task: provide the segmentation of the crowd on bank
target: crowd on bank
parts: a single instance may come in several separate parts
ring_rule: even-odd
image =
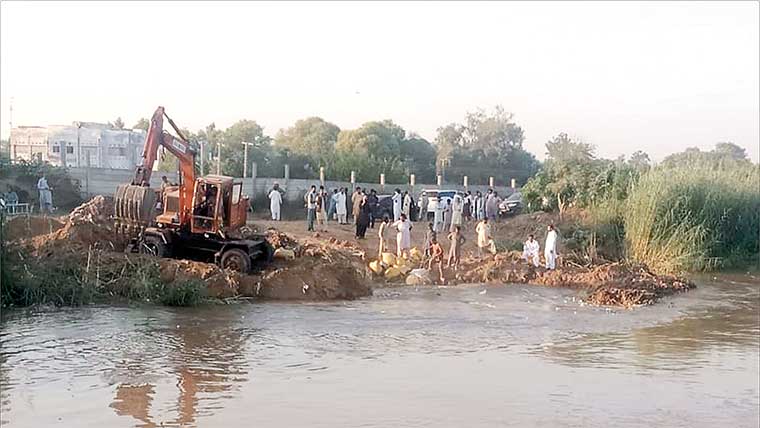
[[[412,232],[415,222],[428,222],[424,235],[423,249],[428,269],[436,267],[442,280],[444,263],[448,268],[458,269],[461,256],[461,248],[467,239],[462,228],[475,222],[474,235],[478,257],[496,253],[496,245],[492,236],[492,228],[498,217],[499,204],[503,201],[495,190],[489,189],[484,195],[480,192],[457,194],[450,198],[429,198],[424,191],[417,202],[409,192],[396,189],[391,197],[392,208],[390,213],[377,218],[379,197],[375,189],[364,189],[357,187],[349,196],[349,190],[344,187],[334,189],[330,193],[322,186],[312,185],[303,198],[306,211],[307,231],[327,231],[328,222],[334,222],[339,225],[347,225],[350,219],[355,227],[355,239],[365,239],[367,230],[378,225],[378,259],[385,252],[393,248],[393,233],[395,233],[395,252],[398,257],[408,257],[412,246]],[[544,248],[545,267],[550,270],[556,267],[558,234],[553,225],[548,225]],[[540,262],[540,244],[531,234],[523,244],[523,258],[538,267]],[[279,221],[283,194],[276,183],[268,195],[272,220]],[[444,248],[442,240],[448,243],[448,254]]]

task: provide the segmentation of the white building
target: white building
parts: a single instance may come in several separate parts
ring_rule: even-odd
[[[73,167],[89,167],[120,169],[132,169],[141,159],[146,132],[141,130],[121,129],[114,129],[105,124],[86,122],[76,122],[72,125],[52,125],[47,127],[31,126],[12,127],[10,137],[10,152],[12,160],[26,160],[39,159],[55,165]]]

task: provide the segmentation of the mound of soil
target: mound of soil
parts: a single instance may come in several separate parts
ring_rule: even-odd
[[[126,237],[116,234],[113,225],[112,215],[113,211],[113,204],[111,200],[101,196],[96,196],[87,202],[75,208],[67,217],[62,227],[50,234],[36,236],[29,241],[35,253],[50,253],[58,251],[80,251],[91,247],[109,249],[115,251],[123,251],[126,245]]]
[[[50,234],[60,229],[64,226],[65,222],[60,219],[52,217],[28,216],[17,216],[9,219],[6,224],[6,238],[9,242],[21,239],[26,239],[41,235],[45,235]]]
[[[352,299],[370,295],[372,291],[365,278],[365,266],[360,256],[348,245],[325,245],[313,242],[300,242],[291,236],[272,229],[264,234],[276,248],[282,247],[294,249],[297,257],[293,260],[277,260],[263,272],[247,275],[222,270],[217,265],[186,260],[160,259],[133,254],[120,253],[125,247],[125,237],[115,234],[111,215],[113,211],[112,202],[100,195],[73,210],[64,223],[59,223],[55,231],[19,241],[28,254],[47,264],[58,264],[65,259],[70,263],[72,258],[76,258],[75,262],[109,278],[120,278],[125,269],[138,269],[148,264],[157,264],[160,272],[160,281],[166,285],[182,279],[195,279],[203,281],[210,297],[222,299],[239,296],[294,300]],[[14,223],[14,230],[22,226]]]
[[[631,307],[652,304],[663,297],[694,288],[694,284],[685,280],[670,276],[656,275],[643,266],[628,265],[617,263],[613,263],[589,267],[571,266],[562,267],[555,270],[547,270],[542,267],[536,267],[521,260],[518,252],[495,255],[491,260],[481,262],[474,259],[463,260],[462,267],[456,277],[455,282],[473,283],[528,284],[579,289],[585,291],[587,303],[602,306],[614,306]]]

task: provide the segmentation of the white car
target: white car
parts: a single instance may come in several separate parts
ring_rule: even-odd
[[[435,209],[440,199],[442,199],[447,202],[453,199],[456,194],[458,194],[464,198],[464,192],[456,190],[442,190],[434,189],[428,190],[426,189],[422,191],[427,195],[428,199],[427,212],[427,220],[432,220],[435,214]],[[421,196],[418,202],[418,206],[421,206]]]

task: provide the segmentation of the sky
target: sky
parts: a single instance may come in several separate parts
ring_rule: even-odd
[[[8,138],[11,102],[13,125],[69,124],[74,121],[107,122],[121,116],[128,127],[162,105],[179,126],[197,130],[212,122],[223,128],[242,118],[256,120],[270,136],[304,117],[319,116],[349,130],[367,121],[388,119],[432,141],[439,126],[462,121],[468,111],[502,105],[525,131],[525,147],[542,160],[546,142],[561,131],[595,145],[600,156],[615,157],[643,149],[655,160],[690,147],[709,149],[718,141],[731,141],[745,148],[755,162],[760,155],[760,3],[754,2],[560,2],[500,2],[466,3],[447,2],[225,3],[182,2],[88,3],[0,3],[0,136]]]

